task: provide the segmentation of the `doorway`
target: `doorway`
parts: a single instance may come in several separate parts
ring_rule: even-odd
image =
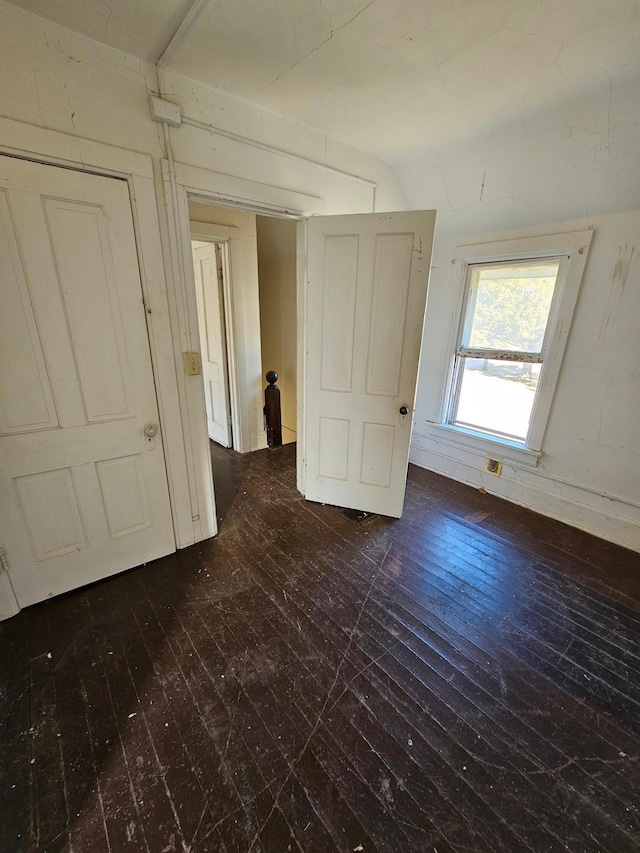
[[[236,215],[264,214],[296,221],[298,398],[297,402],[296,487],[305,499],[397,517],[402,515],[426,296],[436,211],[321,215],[312,197],[295,196],[292,207],[287,206],[287,189],[206,174],[201,170],[176,163],[175,178],[179,192],[176,215],[181,224],[179,252],[190,268],[189,201],[213,205]],[[257,376],[259,393],[244,396],[250,402],[247,411],[241,408],[244,452],[265,445],[259,299],[259,287],[252,291],[253,306],[236,288],[234,252],[230,248],[231,276],[234,281],[231,311],[234,326],[237,382],[250,384]],[[190,433],[203,477],[211,476],[209,447],[204,441],[204,399],[201,382],[191,382],[194,419],[190,419]],[[189,322],[184,324],[185,340],[199,348],[193,277],[185,278],[185,308],[190,310]],[[259,364],[258,370],[247,371],[247,355]],[[247,334],[248,324],[258,329],[254,337]],[[251,260],[257,282],[256,252]],[[230,228],[230,247],[238,234]],[[257,245],[257,226],[252,235]]]
[[[295,220],[274,217],[189,199],[188,203],[204,389],[209,440],[232,451],[243,453],[267,448],[266,428],[263,415],[265,375],[270,370],[277,371],[281,400],[283,444],[295,444],[297,437],[297,224]]]
[[[297,306],[296,225],[295,221],[260,215],[256,216],[262,370],[263,380],[268,371],[275,370],[278,374],[277,382],[280,392],[283,444],[295,443],[297,439]]]

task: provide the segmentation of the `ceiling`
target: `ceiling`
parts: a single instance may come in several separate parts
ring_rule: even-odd
[[[300,122],[397,164],[413,158],[426,148],[444,145],[457,137],[474,134],[523,110],[541,110],[570,101],[618,74],[640,76],[640,0],[208,0],[169,61],[169,68],[261,107]],[[155,61],[192,4],[190,0],[14,0],[13,4],[146,60]]]

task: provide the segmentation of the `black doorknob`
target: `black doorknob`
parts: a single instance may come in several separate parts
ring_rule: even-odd
[[[404,406],[404,405],[399,408],[399,413],[404,416],[405,415],[407,415],[409,410],[408,410],[407,406]]]

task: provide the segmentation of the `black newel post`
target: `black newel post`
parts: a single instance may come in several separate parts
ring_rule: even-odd
[[[267,433],[267,441],[269,447],[277,447],[282,445],[281,411],[280,398],[280,390],[276,384],[279,374],[275,371],[268,371],[265,378],[269,384],[265,390],[265,404],[264,408]]]

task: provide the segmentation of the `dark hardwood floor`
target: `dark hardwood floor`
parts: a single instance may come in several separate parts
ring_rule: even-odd
[[[0,700],[3,716],[0,786],[0,850],[5,851],[193,851],[310,851],[434,851],[557,851],[615,853],[640,850],[640,556],[420,469],[410,467],[405,514],[400,522],[376,517],[356,525],[334,507],[305,503],[295,490],[294,447],[243,456],[212,448],[221,526],[217,539],[28,610],[0,625]]]

